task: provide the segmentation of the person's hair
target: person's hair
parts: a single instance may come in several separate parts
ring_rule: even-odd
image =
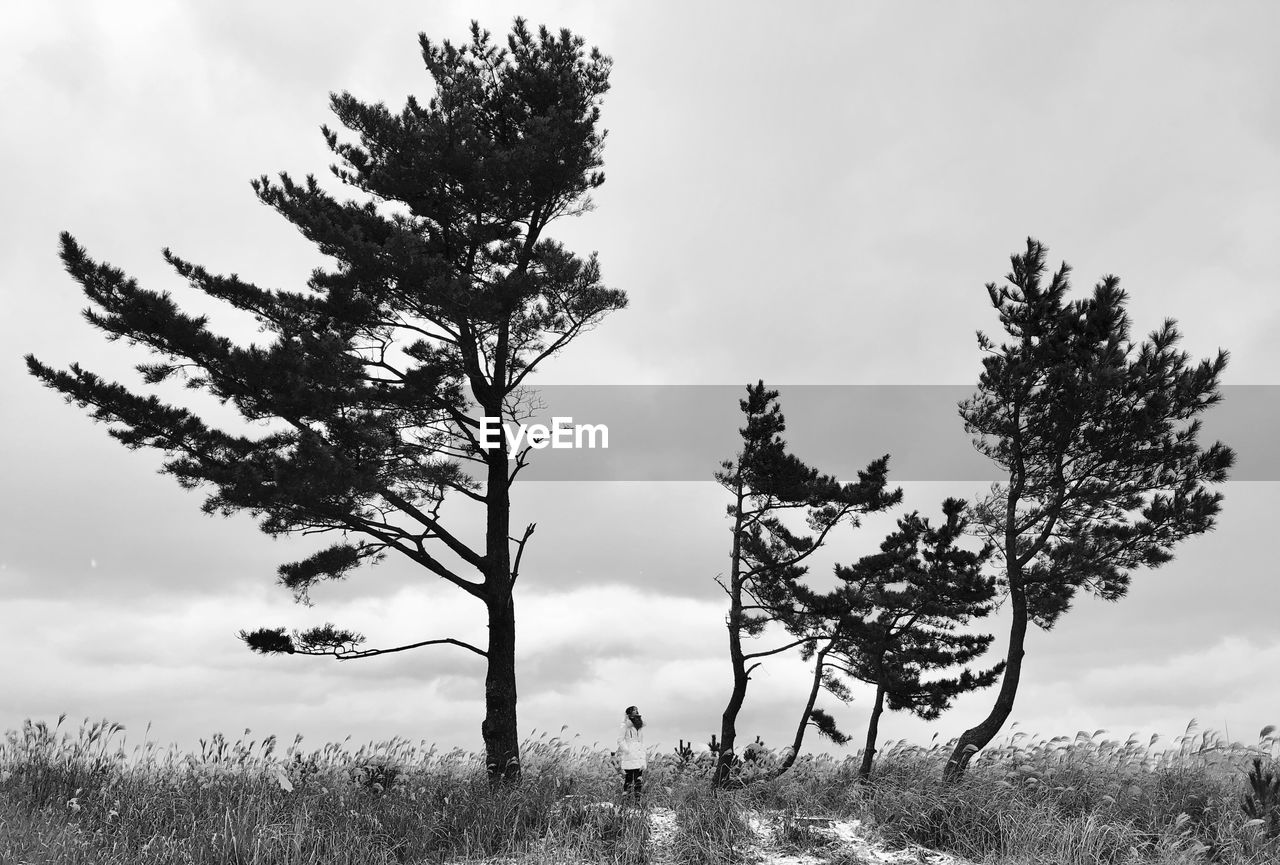
[[[625,711],[628,719],[636,729],[642,729],[643,725],[643,720],[639,717],[637,707],[633,705],[628,707]]]

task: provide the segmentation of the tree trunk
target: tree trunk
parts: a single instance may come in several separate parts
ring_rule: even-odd
[[[741,639],[743,609],[741,568],[744,486],[741,475],[742,469],[739,464],[735,501],[735,510],[729,587],[730,609],[727,624],[733,684],[729,701],[722,715],[721,738],[721,747],[712,781],[713,787],[722,787],[727,783],[734,758],[734,747],[736,739],[736,718],[744,702],[748,679]]]
[[[736,719],[745,699],[748,679],[742,654],[740,634],[737,629],[730,626],[730,653],[733,666],[734,684],[729,701],[722,715],[721,740],[716,769],[713,778],[713,786],[722,787],[727,783],[734,758],[734,748],[736,737]]]
[[[510,497],[508,467],[505,449],[496,449],[488,456],[486,550],[486,601],[489,633],[485,696],[485,716],[481,730],[486,753],[486,767],[491,781],[517,780],[521,773],[516,707],[517,697],[515,666],[515,621],[509,545]]]
[[[875,744],[878,736],[878,723],[883,710],[885,694],[885,689],[882,684],[877,687],[875,702],[870,717],[862,761],[859,771],[859,778],[865,781],[870,777],[876,752]]]
[[[491,780],[514,780],[520,777],[520,762],[517,723],[517,696],[515,670],[515,627],[514,606],[509,593],[505,603],[491,602],[488,609],[489,627],[488,664],[485,689],[486,715],[481,727],[486,753],[486,765]]]
[[[825,657],[835,643],[831,642],[817,652],[813,682],[808,700],[799,722],[789,754],[785,757],[777,775],[785,773],[795,762],[801,747],[819,693],[821,688]]]
[[[1010,596],[1013,616],[1007,658],[1007,663],[995,703],[989,715],[977,725],[965,731],[959,739],[944,769],[943,778],[949,782],[955,782],[961,779],[970,760],[976,752],[990,743],[1011,714],[1020,679],[1028,621],[1028,611],[1025,591],[1019,575],[1010,574]]]

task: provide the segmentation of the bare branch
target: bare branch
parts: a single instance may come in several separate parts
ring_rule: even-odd
[[[351,660],[399,652],[430,645],[449,644],[464,648],[484,658],[488,657],[488,653],[469,643],[453,638],[441,638],[385,649],[368,649],[364,650],[336,648],[326,650],[295,647],[293,653],[298,654],[320,656],[331,656],[339,660]]]
[[[517,542],[517,551],[513,563],[511,571],[511,583],[514,584],[519,574],[519,569],[521,561],[526,545],[536,528],[536,523],[530,523],[527,526],[521,538],[517,539],[513,537],[509,539]]]
[[[744,660],[764,657],[781,653],[800,645],[807,643],[814,642],[817,638],[810,636],[803,638],[773,649],[759,652],[745,653],[741,656]]]

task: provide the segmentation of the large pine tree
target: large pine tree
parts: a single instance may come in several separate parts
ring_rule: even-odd
[[[545,359],[627,301],[623,292],[602,286],[597,260],[579,258],[545,235],[552,220],[590,208],[589,192],[603,183],[598,103],[608,88],[610,61],[568,31],[531,30],[518,18],[503,50],[475,24],[465,45],[418,39],[436,94],[425,104],[411,97],[398,113],[343,93],[331,96],[331,108],[356,141],[324,127],[337,178],[364,194],[362,200],[337,201],[311,175],[299,184],[286,174],[253,182],[257,196],[296,226],[333,264],[313,272],[303,291],[266,290],[232,276],[218,276],[165,250],[165,258],[195,289],[254,315],[271,340],[247,347],[210,331],[204,318],[184,313],[168,294],[145,290],[118,269],[92,260],[69,234],[62,235],[62,261],[93,304],[85,316],[110,339],[122,338],[150,349],[157,359],[137,368],[151,385],[176,376],[234,406],[247,421],[270,422],[266,435],[216,429],[192,411],[106,380],[75,364],[63,372],[28,356],[29,372],[110,426],[110,434],[131,448],[154,448],[166,454],[164,469],[184,486],[207,489],[206,512],[250,512],[270,535],[324,531],[341,537],[333,546],[279,569],[279,581],[303,599],[317,581],[342,578],[358,565],[392,553],[406,557],[486,606],[489,644],[481,648],[446,636],[413,644],[453,643],[487,658],[483,735],[489,769],[496,778],[519,775],[513,586],[532,525],[512,536],[510,487],[527,454],[484,446],[476,415],[515,420],[525,379]],[[362,636],[329,624],[300,633],[268,628],[241,635],[258,652],[365,657],[409,647],[361,650]],[[456,495],[484,509],[484,537],[464,538],[440,516],[445,495]]]
[[[986,354],[977,392],[959,408],[977,449],[997,465],[1006,478],[974,510],[976,524],[993,545],[1012,612],[1007,664],[989,716],[961,735],[944,771],[947,779],[959,779],[973,754],[990,743],[1011,713],[1023,668],[1028,625],[1050,629],[1082,589],[1108,601],[1126,595],[1132,570],[1168,562],[1177,543],[1212,529],[1223,497],[1211,487],[1225,480],[1235,454],[1219,441],[1205,447],[1199,443],[1200,414],[1222,399],[1217,387],[1228,358],[1225,352],[1196,364],[1176,347],[1181,335],[1170,319],[1140,344],[1131,339],[1126,295],[1115,276],[1104,276],[1088,297],[1068,301],[1070,268],[1064,263],[1046,282],[1046,247],[1029,237],[1024,254],[1013,255],[1007,286],[987,285],[988,296],[1010,341],[998,345],[979,332],[979,345]]]

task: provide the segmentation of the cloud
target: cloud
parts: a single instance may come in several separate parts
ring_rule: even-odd
[[[1260,643],[1236,637],[1224,637],[1207,650],[1180,653],[1159,662],[1119,663],[1086,671],[1076,682],[1077,690],[1087,695],[1091,704],[1103,708],[1177,710],[1198,716],[1213,706],[1239,702],[1260,691],[1270,691],[1269,680],[1259,672],[1276,669],[1280,661],[1280,640]]]
[[[774,3],[729,16],[722,8],[662,4],[545,6],[535,19],[577,28],[616,60],[605,108],[607,182],[591,215],[555,224],[551,234],[578,251],[598,250],[607,282],[630,292],[631,303],[540,371],[541,383],[746,384],[972,384],[981,369],[972,331],[996,326],[982,286],[1005,272],[1008,254],[1033,233],[1076,267],[1078,293],[1107,271],[1123,277],[1138,333],[1178,317],[1193,357],[1231,349],[1231,383],[1273,383],[1280,364],[1271,273],[1276,231],[1275,88],[1260,88],[1280,47],[1275,4],[1152,11],[1091,4],[1088,13],[991,5],[937,10],[925,21],[891,4],[832,7],[814,17]],[[167,740],[249,727],[317,738],[416,736],[476,748],[481,707],[480,661],[453,648],[427,649],[352,663],[252,656],[233,637],[241,627],[335,623],[365,631],[374,646],[447,633],[483,640],[480,606],[407,563],[389,562],[318,590],[314,609],[299,608],[274,582],[276,566],[305,556],[315,539],[268,540],[248,519],[200,516],[199,497],[156,475],[156,455],[128,452],[28,377],[16,358],[29,351],[60,367],[74,360],[128,382],[141,353],[106,342],[78,317],[85,300],[56,259],[57,232],[69,228],[98,255],[238,336],[254,336],[253,325],[191,295],[159,259],[160,247],[268,287],[297,288],[322,259],[290,225],[252,198],[247,179],[280,170],[321,175],[332,160],[318,134],[332,89],[399,106],[407,93],[428,95],[415,34],[464,39],[472,5],[389,3],[356,27],[336,3],[177,5],[64,3],[23,5],[0,34],[8,111],[23,132],[0,141],[7,172],[0,243],[1,450],[0,573],[5,634],[23,652],[0,661],[0,720],[10,727],[26,716],[112,716]],[[728,697],[722,598],[711,579],[727,567],[726,495],[710,482],[517,484],[516,523],[538,522],[517,592],[522,725],[610,740],[624,705],[645,704],[655,742],[708,737]],[[1252,683],[1275,669],[1274,611],[1280,603],[1268,549],[1280,485],[1231,484],[1217,532],[1186,543],[1162,570],[1137,575],[1129,598],[1112,606],[1082,598],[1051,634],[1033,633],[1015,718],[1046,734],[1098,727],[1182,729],[1187,711],[1256,730],[1273,708]],[[800,661],[780,656],[753,679],[742,730],[772,742],[788,739],[807,673]],[[989,710],[992,693],[967,696],[938,725],[886,717],[885,737],[954,735]],[[846,561],[883,534],[873,522],[832,542],[831,561]],[[867,699],[861,690],[852,705],[830,707],[849,729],[866,723]],[[517,7],[486,5],[480,22],[501,36]],[[910,506],[936,513],[935,488],[920,486]],[[450,516],[473,539],[483,526],[461,508]],[[802,447],[817,434],[796,415],[792,440]]]

